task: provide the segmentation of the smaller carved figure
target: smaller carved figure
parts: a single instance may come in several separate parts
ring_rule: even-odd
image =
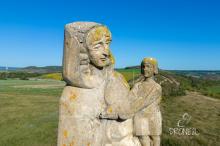
[[[132,113],[135,113],[134,120],[134,130],[135,134],[139,139],[142,145],[143,146],[160,146],[160,137],[162,130],[162,118],[159,106],[161,99],[162,90],[160,85],[154,81],[154,75],[159,73],[158,72],[158,67],[156,59],[152,58],[144,58],[142,62],[141,63],[141,72],[142,76],[140,77],[138,81],[133,87],[131,90],[130,95],[133,98],[131,104]]]

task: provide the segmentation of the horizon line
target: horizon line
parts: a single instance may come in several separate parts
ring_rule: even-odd
[[[172,71],[220,71],[220,69],[170,69],[158,68],[161,70],[167,71],[165,70]],[[33,66],[35,65],[31,66],[20,67],[6,66],[0,66],[0,68],[9,68],[7,69],[12,68],[16,68],[20,69],[24,68],[33,67],[41,68],[48,67],[63,67],[60,65],[54,65],[40,66]],[[133,66],[119,67],[117,67],[113,68],[117,70],[118,69],[124,69],[128,67],[133,67],[137,66],[137,67],[141,65],[131,65]]]

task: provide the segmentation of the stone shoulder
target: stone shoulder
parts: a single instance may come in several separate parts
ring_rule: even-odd
[[[160,84],[159,85],[156,81],[152,81],[154,82],[154,87],[155,87],[157,91],[162,92],[162,88]]]

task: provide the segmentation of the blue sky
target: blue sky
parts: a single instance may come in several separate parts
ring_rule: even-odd
[[[117,0],[105,1],[91,0],[93,1],[71,0],[62,0],[58,1],[54,0],[32,0],[6,1],[0,1],[0,66],[15,66],[13,67],[36,66],[61,65],[62,61],[63,41],[63,31],[65,24],[76,21],[93,21],[105,24],[109,27],[112,33],[113,37],[111,48],[116,59],[116,67],[122,67],[136,65],[145,57],[150,56],[158,59],[160,68],[164,69],[213,70],[220,70],[220,1],[216,0],[141,0],[130,1],[128,0],[121,1]]]

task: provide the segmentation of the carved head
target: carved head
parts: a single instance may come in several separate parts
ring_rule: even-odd
[[[154,76],[156,74],[158,74],[158,64],[156,59],[150,57],[148,58],[144,58],[141,63],[141,72],[144,76],[148,78]]]
[[[92,28],[88,33],[86,37],[86,38],[85,42],[88,50],[89,60],[90,58],[90,63],[99,68],[102,68],[112,63],[112,57],[110,51],[109,46],[111,42],[111,34],[109,30],[104,26],[99,26]]]
[[[107,70],[113,70],[114,59],[109,49],[109,45],[111,41],[111,34],[107,27],[101,24],[93,22],[76,22],[65,25],[64,45],[63,68],[63,77],[67,84],[72,86],[84,88],[90,88],[97,87],[105,78],[101,77],[97,70],[94,69],[93,66],[98,69],[104,68],[105,66]]]

